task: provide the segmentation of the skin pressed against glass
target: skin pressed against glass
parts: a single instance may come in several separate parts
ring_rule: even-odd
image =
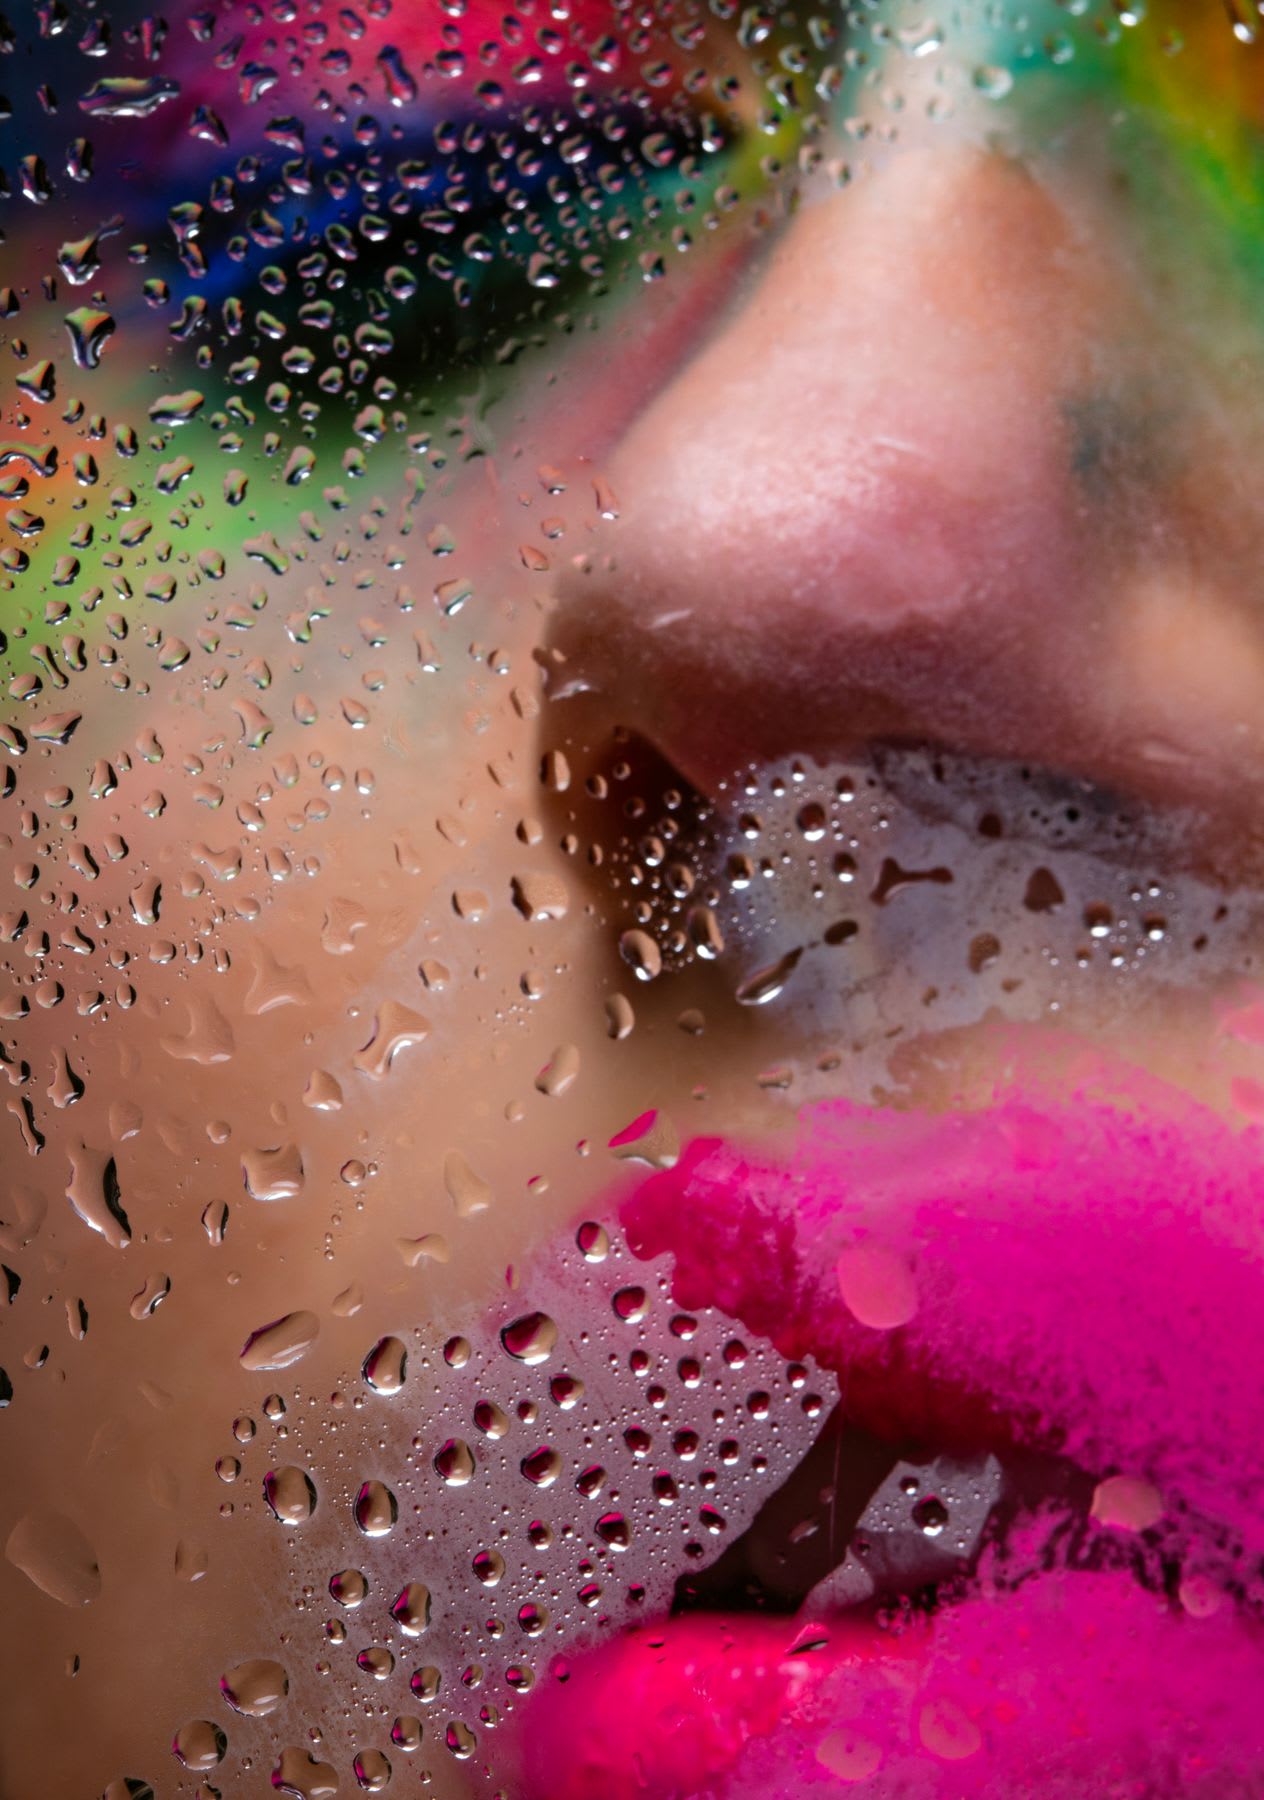
[[[738,1800],[758,1796],[1247,1796],[1264,1791],[1259,1704],[1262,1189],[1260,438],[1264,24],[1247,4],[737,5],[733,1],[221,0],[151,10],[53,0],[0,20],[0,659],[0,1123],[0,1604],[4,1611],[0,1796],[494,1795],[529,1800]]]

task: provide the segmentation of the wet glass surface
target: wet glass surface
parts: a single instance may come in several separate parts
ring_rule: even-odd
[[[98,6],[50,0],[0,20],[0,654],[0,1300],[0,1605],[4,1612],[0,1796],[513,1795],[527,1799],[1260,1794],[1261,1064],[1261,188],[1262,23],[1251,5],[796,3],[392,0]]]

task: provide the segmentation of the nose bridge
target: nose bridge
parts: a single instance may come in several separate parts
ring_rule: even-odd
[[[1075,397],[1092,381],[1096,346],[1119,304],[1114,279],[1086,249],[1058,201],[1019,165],[999,155],[965,148],[899,157],[871,180],[804,210],[779,247],[752,298],[654,402],[627,439],[611,473],[624,510],[583,604],[572,608],[562,638],[574,660],[634,696],[633,707],[695,763],[887,733],[977,737],[987,699],[986,750],[1040,749],[1040,709],[1054,706],[1046,639],[1086,628],[1082,561],[1084,496],[1074,471]]]

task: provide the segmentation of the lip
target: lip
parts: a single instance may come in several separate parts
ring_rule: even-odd
[[[1264,1744],[1255,1698],[1264,1669],[1257,1623],[1264,1524],[1258,1501],[1264,1469],[1264,1179],[1259,1129],[1238,1130],[1151,1079],[1095,1061],[1074,1089],[1000,1092],[987,1111],[928,1117],[835,1102],[806,1111],[784,1156],[715,1138],[694,1140],[673,1169],[654,1174],[625,1199],[621,1217],[634,1253],[674,1256],[673,1298],[684,1307],[716,1306],[789,1357],[811,1355],[838,1373],[848,1419],[906,1449],[1056,1453],[1100,1484],[1078,1568],[1046,1556],[1050,1522],[1027,1517],[983,1554],[965,1598],[893,1630],[836,1613],[813,1595],[796,1618],[710,1613],[656,1621],[589,1656],[533,1697],[522,1743],[528,1790],[558,1800],[601,1791],[610,1800],[852,1791],[885,1794],[1259,1793]]]

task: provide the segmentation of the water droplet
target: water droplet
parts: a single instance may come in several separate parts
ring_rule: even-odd
[[[342,1087],[333,1076],[325,1070],[317,1069],[310,1073],[303,1095],[303,1103],[313,1110],[331,1112],[340,1110],[343,1103]]]
[[[913,1524],[927,1537],[938,1537],[949,1522],[949,1513],[943,1502],[933,1495],[928,1495],[917,1502],[912,1510]]]
[[[384,1080],[396,1056],[404,1049],[422,1042],[429,1035],[430,1027],[428,1021],[414,1011],[394,1001],[388,1001],[378,1008],[373,1035],[368,1044],[352,1058],[354,1066],[374,1080]]]
[[[336,1794],[338,1785],[337,1773],[331,1764],[321,1762],[305,1749],[293,1747],[284,1749],[271,1773],[271,1781],[274,1788],[295,1796],[295,1800],[328,1800]]]
[[[435,1469],[445,1483],[451,1487],[466,1486],[473,1478],[477,1466],[473,1450],[463,1439],[452,1438],[447,1440],[436,1453],[433,1460]]]
[[[304,1173],[301,1155],[297,1145],[289,1143],[278,1146],[247,1150],[242,1157],[244,1184],[248,1193],[256,1200],[271,1202],[294,1197],[303,1190]]]
[[[579,1227],[576,1236],[577,1244],[586,1261],[593,1263],[602,1263],[609,1253],[610,1245],[609,1235],[604,1226],[588,1220]]]
[[[657,941],[646,932],[637,927],[622,932],[619,941],[620,954],[638,979],[646,982],[654,980],[662,971],[663,965],[662,953]]]
[[[624,995],[614,994],[606,998],[605,1005],[607,1035],[618,1042],[631,1035],[635,1025],[635,1014],[631,1004]]]
[[[317,1505],[317,1495],[314,1483],[305,1470],[293,1464],[266,1473],[263,1484],[265,1499],[274,1516],[282,1523],[297,1525],[311,1517]]]
[[[357,1526],[364,1536],[371,1538],[385,1537],[393,1529],[398,1517],[398,1505],[394,1493],[380,1480],[370,1479],[362,1483],[354,1501],[353,1514]]]
[[[26,1512],[14,1525],[5,1544],[5,1558],[45,1593],[65,1606],[78,1607],[89,1604],[100,1595],[102,1578],[96,1555],[86,1535],[74,1521],[49,1507]]]
[[[121,1194],[115,1159],[108,1154],[81,1145],[68,1151],[71,1173],[65,1192],[76,1213],[95,1231],[101,1234],[113,1248],[121,1249],[131,1241],[131,1228],[121,1201]]]
[[[95,82],[79,100],[80,109],[93,116],[111,118],[147,117],[180,92],[180,84],[173,79],[155,74],[147,76],[123,76],[103,78]]]
[[[496,1550],[484,1549],[476,1553],[472,1561],[472,1571],[480,1583],[485,1587],[492,1588],[498,1585],[505,1572],[506,1566],[504,1558]]]
[[[82,368],[93,369],[99,366],[101,353],[106,343],[116,330],[116,322],[110,313],[101,308],[87,305],[78,308],[65,316],[75,362]]]
[[[736,991],[735,998],[742,1005],[763,1005],[777,997],[782,991],[802,956],[802,947],[791,950],[776,961],[758,970],[740,984]]]
[[[1013,75],[1008,69],[1000,65],[985,65],[977,66],[973,73],[973,84],[977,91],[992,99],[1001,99],[1009,94],[1013,86]]]
[[[362,1369],[364,1379],[376,1392],[385,1396],[394,1396],[400,1392],[405,1383],[407,1364],[407,1351],[401,1340],[393,1336],[382,1337],[365,1358]]]
[[[163,1273],[156,1273],[147,1278],[143,1286],[132,1298],[129,1308],[132,1318],[141,1321],[152,1316],[171,1292],[171,1278]]]
[[[630,1285],[620,1289],[613,1295],[611,1304],[616,1317],[626,1323],[638,1323],[645,1318],[648,1308],[648,1296],[645,1288],[638,1285]]]
[[[725,946],[723,935],[713,909],[705,905],[696,905],[689,910],[686,923],[688,935],[698,957],[704,961],[715,960],[723,954]]]
[[[432,1704],[438,1697],[441,1686],[441,1671],[433,1665],[424,1665],[415,1670],[410,1678],[410,1689],[414,1696],[424,1704]]]
[[[514,876],[511,882],[511,895],[515,908],[527,920],[541,922],[561,919],[566,916],[569,904],[567,889],[561,878],[549,871],[535,871]]]
[[[576,1045],[567,1043],[558,1047],[546,1065],[540,1070],[535,1079],[536,1090],[548,1097],[561,1097],[574,1085],[580,1071],[580,1053]]]
[[[625,1551],[631,1544],[631,1529],[625,1516],[615,1510],[603,1515],[598,1519],[594,1528],[596,1536],[609,1547],[617,1551]]]
[[[522,1474],[537,1488],[547,1488],[553,1485],[562,1473],[563,1461],[558,1452],[545,1444],[522,1459],[520,1465]]]
[[[541,1312],[532,1312],[517,1319],[503,1328],[500,1334],[502,1346],[510,1356],[530,1366],[545,1362],[558,1342],[558,1329],[552,1318]]]
[[[227,1749],[227,1735],[219,1725],[204,1719],[195,1719],[187,1722],[177,1730],[172,1743],[172,1753],[187,1768],[197,1771],[210,1770],[222,1761]]]
[[[372,1748],[358,1751],[353,1760],[353,1772],[360,1788],[369,1793],[378,1793],[384,1791],[390,1782],[392,1770],[389,1760],[382,1751]]]
[[[255,1330],[246,1341],[238,1359],[246,1370],[255,1371],[283,1369],[299,1361],[311,1348],[319,1336],[320,1325],[318,1316],[308,1310],[285,1315]]]
[[[492,1191],[489,1184],[476,1174],[462,1154],[451,1150],[444,1158],[443,1177],[445,1188],[459,1217],[468,1218],[487,1210],[492,1201]]]
[[[329,1592],[337,1603],[349,1609],[357,1608],[366,1598],[368,1591],[368,1581],[361,1571],[348,1568],[334,1574],[329,1580]]]
[[[197,389],[188,389],[180,392],[161,396],[150,404],[148,414],[152,422],[161,426],[176,427],[189,423],[201,410],[205,403],[205,395]]]
[[[420,1748],[423,1738],[423,1726],[419,1719],[411,1715],[400,1715],[394,1719],[391,1729],[391,1742],[409,1755]]]
[[[224,1673],[220,1680],[220,1688],[229,1706],[239,1713],[252,1717],[265,1717],[276,1711],[289,1694],[289,1680],[282,1663],[268,1659],[252,1659],[235,1665]]]
[[[494,1441],[504,1436],[510,1428],[510,1420],[504,1411],[492,1401],[482,1400],[475,1405],[473,1416],[475,1425],[485,1435]]]
[[[404,1586],[394,1600],[390,1609],[391,1616],[407,1636],[414,1637],[421,1635],[429,1627],[431,1612],[431,1597],[429,1589],[419,1581],[411,1581]]]

